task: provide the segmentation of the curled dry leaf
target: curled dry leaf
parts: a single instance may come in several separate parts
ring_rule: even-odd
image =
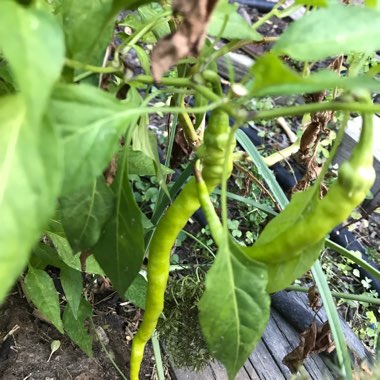
[[[189,55],[198,55],[201,48],[203,46],[206,35],[207,25],[210,19],[211,14],[218,0],[201,0],[197,1],[179,0],[173,0],[173,10],[174,14],[179,14],[183,16],[183,21],[179,26],[176,32],[160,40],[152,52],[152,71],[154,79],[158,82],[163,74],[168,69],[182,58]]]
[[[317,290],[315,285],[314,285],[310,287],[308,291],[308,296],[309,304],[312,309],[312,310],[317,311],[321,308],[320,300],[320,296],[318,290]]]
[[[312,353],[315,354],[326,351],[328,353],[332,351],[335,347],[331,339],[331,333],[329,323],[325,322],[322,326],[318,327],[315,321],[313,321],[309,328],[300,334],[300,342],[298,346],[283,359],[283,363],[289,368],[292,373],[296,373],[298,369],[303,363],[308,354]]]

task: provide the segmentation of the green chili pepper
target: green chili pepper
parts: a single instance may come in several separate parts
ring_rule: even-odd
[[[311,188],[307,191],[316,195],[305,210],[300,215],[293,225],[291,232],[286,228],[272,240],[268,239],[268,235],[261,239],[262,234],[252,247],[243,248],[244,252],[253,259],[269,264],[276,264],[290,260],[300,254],[306,247],[311,246],[322,240],[337,225],[344,221],[359,204],[364,200],[375,180],[375,172],[373,168],[373,154],[372,150],[373,138],[373,115],[365,113],[363,117],[363,126],[359,142],[355,147],[350,159],[342,165],[338,173],[338,179],[331,187],[324,199],[319,199],[319,189]],[[265,227],[271,229],[271,223],[276,223],[276,218]],[[285,218],[286,208],[283,213],[281,217]]]
[[[141,325],[133,340],[130,367],[130,380],[137,380],[144,352],[145,345],[152,335],[162,312],[164,303],[164,294],[168,279],[170,262],[170,252],[177,236],[192,215],[200,207],[195,180],[193,177],[187,184],[159,222],[151,241],[149,252],[149,258],[147,271],[148,279],[148,285],[145,312]],[[219,183],[222,175],[226,149],[234,150],[235,142],[230,146],[226,147],[229,134],[229,116],[220,110],[214,110],[211,114],[205,133],[203,146],[199,150],[198,154],[203,160],[203,175],[208,191],[212,192]],[[227,167],[230,173],[232,170],[232,160]]]
[[[211,234],[217,246],[221,245],[223,234],[223,227],[215,210],[211,201],[207,187],[207,186],[203,178],[200,166],[200,161],[198,160],[195,165],[195,174],[197,189],[197,193],[199,201],[205,215],[208,224],[210,228]]]

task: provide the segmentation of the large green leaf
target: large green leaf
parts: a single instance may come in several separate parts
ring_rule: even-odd
[[[85,326],[85,321],[91,317],[92,313],[92,307],[87,301],[82,298],[78,311],[77,318],[74,314],[69,303],[66,305],[63,316],[63,323],[65,331],[70,338],[90,357],[92,357],[92,338]]]
[[[291,24],[276,43],[273,50],[281,54],[288,55],[293,58],[306,61],[320,60],[327,57],[336,56],[353,52],[359,52],[370,53],[380,49],[380,41],[377,37],[380,33],[380,12],[376,10],[360,6],[351,6],[335,4],[325,8],[316,10]]]
[[[93,252],[97,260],[106,274],[111,280],[113,285],[120,295],[124,294],[139,272],[142,262],[144,254],[144,234],[141,213],[136,203],[128,178],[128,148],[129,140],[127,137],[123,155],[119,158],[117,175],[112,187],[116,196],[116,208],[113,216],[106,224],[99,241],[93,249]]]
[[[255,244],[255,246],[264,245],[273,241],[277,237],[286,231],[291,231],[296,221],[302,220],[304,211],[306,213],[308,209],[315,199],[315,198],[319,196],[319,186],[313,186],[305,191],[296,193],[292,197],[291,201],[285,208],[285,209],[267,224]],[[251,248],[243,248],[248,250]]]
[[[267,264],[268,276],[267,292],[272,293],[282,290],[293,283],[293,281],[299,278],[309,270],[318,258],[324,246],[324,239],[315,244],[301,250],[294,258],[278,263],[273,263]]]
[[[229,378],[234,379],[236,374],[244,363],[261,337],[269,318],[270,298],[266,291],[267,281],[267,274],[265,266],[257,262],[249,260],[242,252],[237,244],[230,239],[222,244],[218,251],[215,261],[206,278],[206,290],[199,303],[200,315],[200,324],[207,343],[212,354],[226,366]]]
[[[336,87],[348,90],[361,89],[365,89],[373,91],[380,91],[380,82],[368,77],[341,77],[337,74],[329,70],[323,70],[307,77],[302,76],[284,64],[276,54],[272,53],[267,53],[260,57],[250,70],[255,78],[251,92],[253,96],[286,95],[304,93],[310,93]]]
[[[0,304],[4,299],[7,293],[27,263],[32,248],[54,210],[56,197],[59,191],[62,168],[59,155],[60,147],[51,125],[47,122],[42,125],[39,136],[26,120],[26,107],[20,95],[6,98],[0,98],[0,217],[1,221],[0,238],[0,298]]]
[[[64,62],[64,50],[63,33],[58,23],[52,15],[47,12],[30,7],[26,8],[13,1],[3,0],[0,3],[0,49],[8,61],[22,95],[26,99],[28,120],[36,129],[43,113],[53,85],[59,76]]]
[[[66,85],[60,84],[55,89],[51,106],[51,114],[62,135],[64,147],[64,165],[65,163],[63,186],[63,194],[68,194],[92,183],[105,169],[117,150],[120,137],[135,120],[135,116],[127,111],[137,107],[136,102],[121,103],[108,94],[94,87],[83,85]]]
[[[83,0],[79,1],[73,0],[65,0],[62,5],[60,11],[66,43],[68,57],[82,62],[95,64],[100,62],[107,46],[112,37],[115,12],[114,5],[112,0]]]
[[[151,2],[147,1],[135,0],[131,1],[125,0],[83,0],[79,1],[73,0],[64,0],[59,8],[59,13],[64,30],[68,57],[85,63],[100,64],[102,60],[107,46],[111,42],[116,17],[119,11],[123,9],[132,9]]]
[[[60,315],[60,309],[58,292],[55,288],[53,280],[45,271],[30,267],[24,281],[24,289],[29,298],[41,313],[63,334],[63,327]]]
[[[263,230],[253,247],[242,247],[242,250],[247,253],[250,257],[255,257],[253,251],[260,252],[260,247],[269,245],[277,238],[288,231],[292,231],[296,223],[301,223],[305,214],[319,195],[319,185],[311,187],[306,191],[297,193],[292,197],[291,201],[282,212],[275,217]],[[268,281],[267,292],[274,292],[283,289],[305,273],[311,267],[318,257],[324,245],[324,239],[312,245],[295,252],[283,252],[283,258],[275,263],[271,263],[271,257],[267,257]]]
[[[213,36],[216,36],[230,40],[235,39],[245,39],[255,41],[262,41],[262,36],[247,23],[240,14],[237,13],[237,4],[230,4],[224,0],[218,3],[212,15],[208,28],[208,33]]]
[[[129,149],[128,154],[128,161],[129,159],[128,173],[141,176],[157,176],[157,167],[152,159],[142,151]],[[159,163],[162,174],[163,175],[173,174],[173,170],[172,170],[165,166]]]
[[[102,228],[105,223],[111,216],[114,209],[114,195],[111,189],[106,185],[103,177],[99,177],[89,186],[87,186],[79,191],[64,197],[60,198],[60,207],[62,222],[67,237],[73,250],[78,251],[90,248],[96,243],[99,238]]]
[[[58,194],[62,177],[61,154],[61,147],[53,126],[47,118],[42,118],[53,84],[58,78],[64,61],[63,36],[58,24],[50,14],[37,10],[32,7],[26,8],[12,1],[0,1],[0,49],[4,55],[18,83],[19,95],[0,98],[0,216],[1,220],[0,239],[0,304],[4,299],[6,294],[28,261],[30,251],[55,207],[55,199]]]

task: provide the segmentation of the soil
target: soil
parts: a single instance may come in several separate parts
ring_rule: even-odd
[[[36,316],[34,311],[23,296],[16,292],[9,297],[0,310],[0,379],[13,380],[59,380],[63,379],[86,380],[116,380],[122,378],[101,346],[99,338],[106,348],[108,353],[126,377],[128,373],[129,354],[132,331],[136,329],[136,321],[140,318],[135,309],[121,307],[117,296],[109,297],[95,309],[93,320],[99,339],[94,339],[93,350],[93,357],[89,358],[86,354],[73,344],[69,338],[60,334],[56,329]],[[154,362],[151,348],[148,346],[145,357],[149,359],[143,362],[141,378],[151,379],[154,371]],[[61,346],[52,356],[50,362],[48,359],[51,352],[50,346],[53,340],[60,340]],[[14,333],[7,336],[13,329]]]

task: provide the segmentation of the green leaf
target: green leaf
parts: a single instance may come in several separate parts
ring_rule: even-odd
[[[243,254],[238,245],[230,239],[219,248],[215,261],[206,278],[206,290],[199,303],[200,315],[200,324],[208,346],[212,354],[225,365],[230,379],[234,379],[236,374],[251,353],[253,349],[260,339],[269,318],[270,298],[266,291],[267,275],[265,267],[261,264],[250,260]]]
[[[313,11],[309,14],[291,24],[274,46],[273,51],[286,55],[298,60],[307,61],[320,60],[328,57],[357,52],[370,53],[380,49],[380,40],[373,37],[380,34],[380,12],[376,10],[359,6],[343,5],[335,4],[326,8]]]
[[[129,164],[128,169],[128,173],[141,176],[157,176],[157,171],[156,166],[154,161],[142,151],[135,151],[129,148],[128,155]],[[160,164],[160,168],[163,175],[171,174],[173,171],[164,165]]]
[[[67,266],[66,266],[60,270],[60,279],[65,295],[67,301],[70,305],[71,310],[75,318],[78,318],[78,311],[82,296],[83,285],[82,272],[78,271]]]
[[[124,27],[129,27],[135,33],[136,33],[142,29],[145,25],[142,21],[140,16],[139,15],[135,13],[131,13],[126,16],[119,24],[119,26]],[[142,36],[140,41],[146,44],[154,44],[158,41],[152,32],[147,32]],[[135,44],[134,47],[136,46]],[[138,55],[137,51],[136,52]]]
[[[307,210],[319,194],[319,185],[317,186],[313,186],[305,191],[294,194],[290,202],[281,213],[276,216],[270,223],[268,223],[260,235],[255,245],[263,245],[272,241],[278,236],[286,231],[290,231],[294,225],[295,221],[302,219],[303,212]]]
[[[47,103],[53,84],[59,77],[64,61],[64,44],[62,31],[57,21],[50,13],[30,7],[26,8],[12,1],[2,0],[0,4],[0,48],[7,60],[18,84],[19,89],[27,104],[27,114],[29,123],[35,126],[39,123]]]
[[[324,240],[319,242],[300,251],[297,256],[289,260],[285,260],[282,262],[274,264],[267,264],[268,276],[268,284],[267,289],[268,293],[273,293],[282,290],[294,282],[293,281],[299,278],[309,270],[316,261],[321,253],[321,252],[324,247]]]
[[[69,303],[66,306],[63,315],[63,323],[65,331],[70,338],[75,343],[90,357],[92,357],[92,338],[89,334],[85,325],[85,321],[91,317],[92,313],[92,307],[87,301],[82,298],[78,311],[77,318],[75,317]]]
[[[117,13],[111,0],[83,0],[79,1],[73,0],[65,0],[62,4],[60,12],[66,43],[68,57],[83,62],[93,64],[100,63],[105,50],[112,37],[114,22],[114,17]]]
[[[24,281],[24,289],[28,297],[42,314],[63,334],[63,327],[60,315],[59,297],[52,279],[45,271],[30,267]]]
[[[8,95],[14,92],[15,90],[15,85],[14,80],[11,74],[9,66],[6,62],[1,60],[1,57],[0,60],[0,96],[4,95]]]
[[[145,305],[147,289],[147,281],[141,274],[137,275],[137,276],[129,287],[125,294],[125,298],[130,301],[137,307],[142,308],[140,309],[145,309]]]
[[[81,271],[80,253],[78,254],[74,254],[66,238],[55,233],[49,231],[47,234],[62,261],[68,266],[78,271]],[[87,258],[86,265],[86,273],[98,274],[103,275],[104,273],[95,259],[92,255]],[[63,266],[57,266],[61,268]]]
[[[39,136],[33,126],[26,121],[26,107],[20,95],[0,99],[0,213],[2,222],[0,232],[0,283],[0,304],[4,299],[7,293],[27,263],[32,248],[54,210],[56,196],[58,195],[62,169],[59,155],[60,147],[50,124],[46,122],[41,126]]]
[[[268,275],[268,285],[267,290],[269,293],[284,289],[285,287],[289,285],[296,279],[302,276],[313,264],[317,259],[324,245],[324,239],[312,246],[302,249],[298,252],[284,253],[282,261],[277,263],[267,263]],[[308,190],[294,194],[290,202],[285,209],[272,220],[264,229],[257,240],[255,244],[252,248],[243,248],[243,251],[255,249],[260,251],[260,246],[270,243],[280,235],[287,231],[291,232],[295,224],[302,220],[303,215],[313,202],[315,197],[319,195],[319,185],[308,188]]]
[[[285,65],[277,55],[273,53],[268,53],[261,56],[252,67],[250,71],[255,78],[251,92],[252,96],[286,95],[316,92],[335,87],[348,90],[365,89],[375,91],[380,91],[380,82],[371,78],[362,76],[360,77],[341,77],[337,74],[329,70],[323,70],[305,77],[302,76]]]
[[[62,222],[67,238],[73,250],[78,251],[90,248],[98,241],[102,228],[106,222],[111,216],[114,209],[114,195],[111,189],[106,185],[103,177],[99,177],[89,186],[87,186],[79,191],[69,195],[60,199],[60,207]]]
[[[93,248],[93,252],[97,260],[106,274],[111,280],[114,287],[122,296],[137,275],[141,266],[144,254],[144,232],[142,222],[141,213],[136,203],[128,178],[128,162],[127,157],[130,138],[126,138],[126,143],[123,154],[119,159],[118,166],[117,175],[112,187],[116,196],[116,208],[113,216],[107,223],[98,242]]]
[[[132,144],[132,149],[135,151],[141,151],[152,160],[155,168],[155,174],[163,190],[168,194],[163,168],[163,164],[162,166],[158,155],[158,146],[156,137],[148,130],[149,118],[146,114],[140,118],[139,126],[134,130]]]
[[[61,158],[61,147],[50,120],[42,118],[54,82],[58,79],[64,60],[63,37],[60,27],[51,14],[37,10],[32,7],[26,8],[12,1],[3,0],[0,4],[0,50],[4,55],[18,84],[18,95],[0,98],[0,214],[3,222],[0,232],[0,281],[2,285],[0,289],[0,304],[4,299],[6,294],[26,264],[32,248],[54,209],[55,199],[58,194],[62,175]]]
[[[230,40],[236,39],[240,40],[245,39],[255,41],[261,41],[262,37],[256,30],[252,29],[250,25],[237,13],[237,4],[230,4],[226,1],[219,1],[218,4],[213,12],[208,28],[208,33],[212,36],[223,38]]]
[[[155,2],[157,0],[113,0],[114,6],[114,8],[118,10],[125,9],[133,10],[145,4],[147,4]]]
[[[138,7],[138,13],[140,16],[143,23],[147,24],[156,18],[163,13],[163,9],[161,5],[156,2],[152,2],[152,3]],[[168,22],[163,18],[151,29],[156,39],[159,40],[167,35],[171,32]]]
[[[63,187],[63,194],[69,194],[93,182],[105,169],[117,150],[120,136],[130,127],[134,124],[138,112],[135,98],[133,102],[123,103],[119,102],[110,95],[94,87],[83,85],[68,85],[60,84],[55,89],[51,106],[51,115],[62,135],[64,146],[64,161],[65,165]]]
[[[44,270],[48,265],[53,266],[57,268],[61,268],[65,265],[58,255],[55,249],[43,243],[39,243],[38,245],[34,247],[32,251],[32,255],[29,262],[34,268]]]

